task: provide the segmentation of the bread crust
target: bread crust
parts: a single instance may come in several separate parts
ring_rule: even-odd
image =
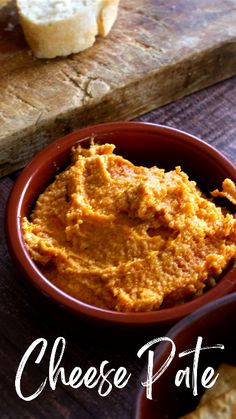
[[[119,0],[104,0],[102,6],[100,10],[100,13],[98,17],[98,21],[99,35],[104,36],[105,38],[110,31],[117,17],[118,10]]]
[[[200,406],[193,412],[183,417],[182,419],[236,419],[236,388],[229,391],[214,399],[210,400],[206,403]]]
[[[91,47],[94,43],[97,35],[106,36],[109,32],[116,19],[117,15],[119,0],[104,0],[100,2],[99,13],[91,7],[85,8],[75,15],[59,20],[52,20],[48,22],[35,22],[23,13],[20,0],[17,0],[17,6],[21,24],[27,41],[36,57],[41,58],[54,58],[58,56],[66,56],[72,53],[77,53]]]

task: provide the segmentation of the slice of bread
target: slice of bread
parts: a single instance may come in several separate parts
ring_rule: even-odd
[[[203,395],[199,404],[195,411],[188,414],[180,418],[182,419],[236,419],[236,367],[226,364],[221,364],[218,370],[219,376],[216,382],[212,388],[207,389]]]
[[[182,419],[236,419],[236,388],[231,390],[220,395],[220,396],[210,400],[206,403],[200,406],[193,412],[183,417]]]
[[[200,401],[200,405],[202,405],[211,400],[222,395],[224,393],[231,390],[232,389],[236,389],[236,367],[226,364],[221,364],[217,372],[219,373],[219,377],[213,387],[207,390],[206,391],[203,395]]]
[[[92,46],[97,35],[106,36],[109,32],[116,19],[117,15],[119,0],[17,0],[17,5],[21,22],[24,32],[27,41],[35,55],[39,58],[53,58],[57,56],[64,56],[82,51]]]

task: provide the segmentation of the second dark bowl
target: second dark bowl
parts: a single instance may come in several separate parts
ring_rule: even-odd
[[[201,378],[203,373],[207,367],[212,367],[216,370],[220,363],[226,363],[236,365],[236,324],[235,320],[236,312],[236,293],[233,293],[209,304],[203,307],[181,321],[168,332],[166,336],[172,340],[176,347],[176,353],[171,363],[160,378],[154,382],[152,389],[152,400],[148,400],[146,396],[146,389],[142,388],[140,384],[135,413],[133,419],[177,419],[195,409],[199,402],[199,398],[205,390],[201,385]],[[184,357],[178,357],[179,353],[196,347],[198,337],[202,338],[202,347],[210,347],[218,345],[223,345],[225,349],[212,349],[202,350],[198,359],[197,376],[197,390],[198,394],[193,395],[193,387],[188,389],[184,382],[178,387],[175,384],[175,377],[178,371],[190,368],[190,382],[192,387],[193,354],[189,354]],[[159,343],[155,351],[155,357],[153,370],[153,374],[157,373],[167,359],[170,353],[171,345],[169,342]],[[139,382],[146,381],[146,374],[147,368],[145,368],[143,375]]]

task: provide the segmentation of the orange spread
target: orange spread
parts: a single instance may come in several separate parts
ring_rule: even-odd
[[[168,172],[156,167],[149,168],[136,166],[113,152],[115,146],[108,144],[103,145],[93,145],[88,149],[76,148],[73,152],[73,163],[63,172],[58,175],[53,183],[40,195],[30,219],[23,218],[23,234],[27,248],[32,258],[40,267],[44,275],[54,284],[70,295],[90,304],[103,308],[121,311],[148,311],[158,309],[163,305],[180,303],[193,296],[201,294],[206,282],[212,277],[217,278],[228,264],[236,258],[236,220],[234,216],[214,204],[211,199],[206,199],[193,181],[178,167]],[[235,186],[231,180],[225,180],[223,193],[234,200]],[[215,195],[222,193],[214,190]]]

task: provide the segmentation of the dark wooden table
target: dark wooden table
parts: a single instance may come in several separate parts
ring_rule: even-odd
[[[127,419],[131,417],[131,413],[137,389],[140,385],[140,374],[145,362],[137,358],[137,351],[146,341],[142,333],[133,340],[120,336],[117,341],[112,337],[108,339],[110,332],[101,335],[98,327],[91,325],[84,326],[77,320],[72,320],[57,311],[51,310],[42,302],[36,304],[33,296],[25,283],[21,279],[10,258],[4,236],[4,212],[6,201],[16,176],[14,174],[0,180],[0,280],[1,292],[0,315],[1,333],[0,356],[0,418],[38,418],[119,419]],[[142,116],[139,120],[159,123],[179,128],[198,136],[224,153],[230,160],[236,164],[236,77]],[[20,361],[27,348],[36,338],[42,337],[48,340],[48,348],[44,360],[38,365],[34,364],[36,353],[32,356],[23,378],[22,390],[26,396],[35,392],[41,382],[48,374],[48,357],[54,341],[59,335],[66,338],[67,344],[62,363],[68,374],[74,366],[80,366],[84,372],[91,366],[99,367],[102,360],[108,360],[112,368],[117,368],[121,365],[126,367],[132,375],[128,385],[122,390],[113,389],[109,396],[103,398],[98,394],[97,388],[88,390],[84,386],[78,389],[71,389],[59,384],[54,392],[47,385],[41,395],[33,401],[27,402],[20,399],[15,393],[15,375]],[[153,330],[153,338],[158,337],[161,331]]]

